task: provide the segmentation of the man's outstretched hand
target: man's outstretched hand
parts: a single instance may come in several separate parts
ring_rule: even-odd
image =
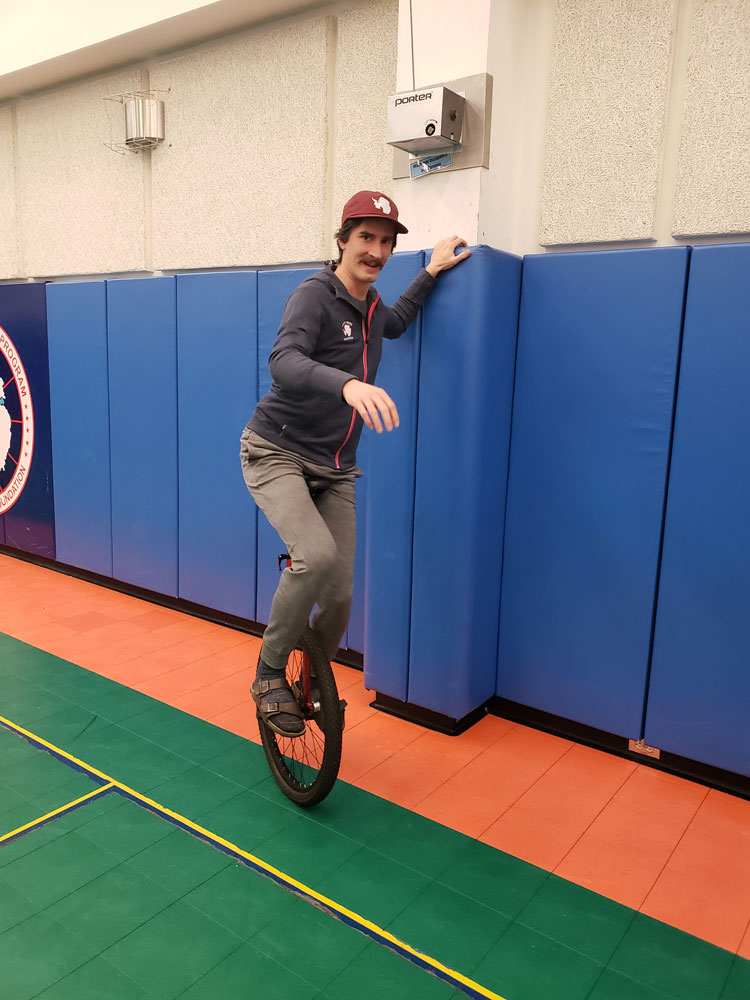
[[[378,433],[382,433],[384,424],[386,430],[390,431],[399,426],[399,418],[396,406],[393,401],[383,389],[360,381],[355,378],[345,383],[342,392],[344,400],[359,413],[367,427],[374,430]]]
[[[466,241],[455,235],[435,243],[430,262],[425,269],[435,278],[440,271],[454,267],[458,263],[470,256],[471,251],[467,249],[459,254],[455,254],[455,250],[460,246],[467,247]]]

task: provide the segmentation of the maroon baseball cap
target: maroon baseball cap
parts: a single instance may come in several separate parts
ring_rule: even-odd
[[[394,223],[396,233],[407,233],[408,229],[398,221],[398,209],[394,202],[381,192],[373,191],[360,191],[349,199],[344,207],[341,220],[342,224],[351,218],[381,218]]]

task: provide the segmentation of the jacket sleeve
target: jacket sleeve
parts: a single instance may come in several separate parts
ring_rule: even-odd
[[[416,316],[430,292],[434,288],[436,280],[424,267],[404,292],[388,310],[388,315],[386,321],[383,336],[389,339],[395,339],[401,336]]]
[[[296,395],[308,395],[312,393],[321,393],[341,398],[344,384],[353,378],[351,374],[313,360],[323,321],[323,305],[314,292],[303,284],[294,291],[287,301],[274,345],[269,358],[269,368],[273,381],[282,389]]]

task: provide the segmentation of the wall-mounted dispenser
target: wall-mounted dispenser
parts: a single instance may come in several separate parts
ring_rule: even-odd
[[[387,143],[412,154],[423,154],[431,152],[460,149],[463,124],[465,98],[444,86],[438,86],[391,96],[388,100],[387,113]]]
[[[492,110],[492,76],[485,73],[446,81],[435,86],[393,95],[387,101],[387,141],[393,148],[393,179],[424,176],[435,170],[443,172],[480,166],[489,167],[490,129]]]

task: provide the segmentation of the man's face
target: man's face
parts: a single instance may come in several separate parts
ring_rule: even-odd
[[[371,283],[375,281],[393,251],[394,224],[387,220],[376,218],[369,218],[364,220],[351,232],[348,242],[342,245],[342,258],[340,266],[358,282]]]

